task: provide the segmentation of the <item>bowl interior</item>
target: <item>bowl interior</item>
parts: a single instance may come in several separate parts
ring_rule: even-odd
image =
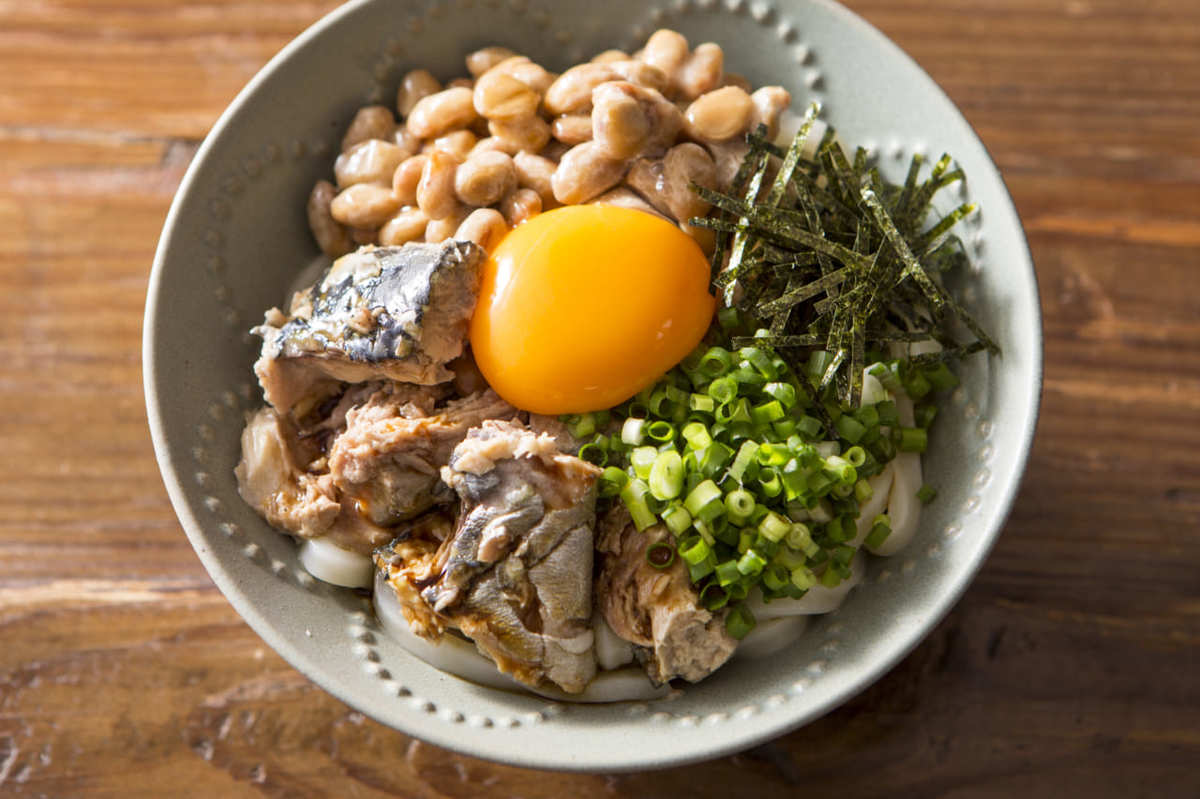
[[[151,278],[144,346],[148,411],[163,476],[182,523],[215,582],[260,635],[303,673],[352,706],[384,723],[446,747],[519,765],[586,770],[621,770],[676,764],[742,748],[819,716],[869,684],[914,646],[957,598],[986,555],[1011,504],[1031,440],[1041,382],[1040,321],[1033,268],[1017,217],[1002,181],[978,139],[950,101],[916,65],[874,29],[833,2],[678,1],[660,6],[629,0],[595,3],[540,0],[457,0],[450,2],[362,0],[339,9],[293,42],[252,81],[217,124],[189,171],[168,219]],[[925,479],[940,488],[911,547],[891,559],[871,558],[867,578],[837,613],[816,618],[801,641],[767,660],[733,663],[673,701],[583,707],[482,688],[438,672],[381,636],[362,596],[313,581],[300,567],[292,542],[270,529],[238,496],[233,475],[244,413],[262,403],[250,369],[258,341],[246,334],[317,252],[305,222],[304,200],[314,181],[329,174],[341,132],[356,109],[367,102],[391,102],[400,75],[423,66],[444,79],[463,74],[462,56],[479,46],[498,42],[559,70],[611,46],[634,50],[656,27],[680,29],[693,42],[716,41],[725,48],[727,69],[745,74],[754,85],[782,84],[792,92],[794,110],[818,99],[847,144],[866,146],[886,175],[900,180],[912,152],[951,153],[970,178],[964,191],[941,202],[976,201],[983,211],[958,229],[976,262],[965,281],[967,304],[1005,349],[1002,359],[972,358],[965,366],[964,380],[937,421]]]

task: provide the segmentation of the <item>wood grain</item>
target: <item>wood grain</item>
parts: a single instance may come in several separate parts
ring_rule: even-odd
[[[91,796],[716,797],[836,792],[840,796],[1200,796],[1200,326],[1200,4],[1173,0],[855,0],[848,4],[895,39],[935,77],[975,125],[1003,172],[1026,226],[1041,282],[1046,334],[1045,401],[1031,465],[1011,520],[976,583],[930,638],[883,680],[825,719],[752,751],[683,769],[632,775],[562,775],[504,767],[438,750],[367,720],[314,687],[264,646],[215,590],[183,536],[166,499],[149,446],[140,382],[140,324],[149,263],[170,198],[204,133],[234,94],[273,53],[335,3],[219,0],[0,0],[0,442],[0,789],[4,796]]]

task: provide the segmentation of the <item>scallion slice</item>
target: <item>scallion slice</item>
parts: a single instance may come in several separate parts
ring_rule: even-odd
[[[645,558],[646,562],[655,569],[664,570],[668,568],[673,564],[676,554],[675,548],[665,542],[661,541],[649,546],[646,551]]]
[[[650,492],[658,500],[669,500],[678,496],[682,490],[684,481],[684,471],[682,457],[675,450],[669,450],[657,454],[649,473],[648,481]]]
[[[730,610],[726,619],[726,629],[730,636],[739,640],[745,637],[756,625],[756,621],[751,611],[742,604],[738,604]]]

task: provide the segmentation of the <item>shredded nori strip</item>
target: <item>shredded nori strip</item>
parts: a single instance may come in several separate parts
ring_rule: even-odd
[[[796,374],[802,374],[809,352],[818,348],[830,353],[815,385],[801,379],[824,423],[829,421],[819,398],[831,389],[843,404],[858,405],[866,359],[896,343],[938,342],[942,351],[913,356],[909,363],[926,367],[985,351],[999,356],[1000,348],[942,283],[942,274],[969,262],[965,250],[953,229],[977,208],[968,202],[939,217],[931,202],[940,190],[966,178],[948,155],[941,156],[922,180],[925,158],[915,154],[902,184],[890,184],[871,166],[867,151],[859,147],[848,160],[832,127],[827,125],[813,156],[809,140],[821,111],[814,103],[789,147],[783,148],[768,140],[763,125],[746,136],[749,150],[727,194],[692,185],[693,190],[714,207],[710,216],[689,221],[714,231],[713,288],[726,306],[742,309],[764,330],[754,337],[736,337],[735,345],[784,350],[783,359]],[[975,339],[964,343],[952,331],[961,324]]]

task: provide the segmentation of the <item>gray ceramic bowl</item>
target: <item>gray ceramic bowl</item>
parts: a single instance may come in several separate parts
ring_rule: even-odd
[[[918,643],[959,597],[993,544],[1012,503],[1031,443],[1041,386],[1041,331],[1035,275],[1020,224],[1000,176],[967,122],[926,74],[874,28],[829,0],[609,0],[603,3],[555,0],[357,0],[335,11],[289,45],[257,75],[222,116],[191,165],[169,214],[152,272],[145,319],[145,384],[150,425],[164,480],[183,527],[215,582],[251,626],[284,658],[336,697],[387,725],[454,750],[523,766],[610,771],[677,765],[745,748],[819,717],[878,678]],[[305,223],[304,200],[314,181],[329,174],[335,145],[354,110],[365,102],[389,100],[403,71],[421,65],[445,77],[463,73],[462,55],[484,44],[501,43],[557,69],[612,46],[633,49],[659,26],[675,27],[695,42],[712,40],[725,47],[728,68],[746,74],[754,84],[781,83],[793,92],[795,109],[818,98],[846,142],[870,147],[884,171],[896,179],[913,151],[953,154],[969,175],[968,194],[983,210],[963,231],[978,268],[968,279],[967,302],[1004,347],[1003,359],[974,358],[937,426],[926,478],[941,488],[910,548],[894,558],[871,560],[867,578],[837,613],[817,618],[802,640],[768,660],[734,663],[672,702],[577,706],[483,688],[436,671],[380,635],[368,604],[355,593],[316,583],[300,568],[293,543],[272,530],[239,499],[233,475],[244,412],[262,402],[250,370],[256,347],[247,332],[316,252]]]

